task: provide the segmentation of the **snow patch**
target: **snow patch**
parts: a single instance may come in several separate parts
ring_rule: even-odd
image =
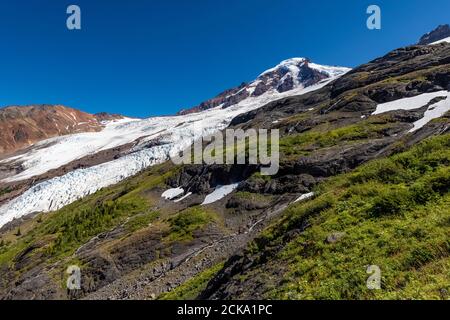
[[[223,198],[232,192],[238,187],[239,183],[235,183],[233,184],[220,186],[216,187],[216,188],[213,192],[206,196],[202,204],[200,205],[203,205],[210,204],[222,199]]]
[[[184,193],[184,189],[179,187],[177,188],[173,188],[169,189],[162,193],[161,197],[162,197],[168,200],[171,200],[175,198]]]
[[[181,202],[183,200],[187,198],[191,195],[192,195],[192,192],[188,192],[187,194],[182,197],[173,201],[176,203]]]
[[[408,132],[413,132],[421,128],[434,119],[443,116],[446,112],[450,110],[450,91],[437,91],[439,92],[426,93],[413,97],[405,98],[386,103],[379,104],[376,109],[371,115],[374,115],[396,110],[411,110],[423,107],[430,103],[434,98],[443,97],[444,99],[430,105],[424,114],[424,117],[413,123],[414,127]]]
[[[430,106],[424,114],[424,117],[413,123],[414,127],[408,132],[413,132],[421,128],[427,124],[427,123],[436,118],[443,116],[446,112],[450,110],[450,92],[448,92],[446,100],[442,100]]]
[[[448,37],[443,39],[442,39],[432,43],[429,45],[433,45],[446,42],[449,43],[450,43],[450,37]]]
[[[376,110],[371,114],[374,115],[379,114],[391,111],[398,110],[411,110],[421,108],[427,104],[433,99],[437,97],[449,95],[447,91],[439,91],[437,92],[429,93],[425,93],[414,97],[404,98],[389,102],[380,104],[377,105]]]
[[[308,65],[309,67],[318,71],[325,74],[330,77],[335,77],[339,75],[342,75],[343,71],[345,73],[350,71],[351,70],[350,68],[346,68],[334,66],[320,65],[313,63],[309,63]]]
[[[302,201],[310,198],[314,196],[315,193],[314,192],[310,192],[310,193],[303,194],[298,198],[294,201],[294,203]]]

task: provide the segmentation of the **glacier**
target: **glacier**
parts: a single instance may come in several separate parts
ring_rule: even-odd
[[[306,87],[300,86],[292,90],[281,93],[274,91],[267,92],[257,97],[250,97],[238,103],[227,108],[218,107],[197,113],[176,116],[156,117],[141,120],[128,118],[106,124],[105,128],[100,132],[75,134],[46,140],[39,143],[39,147],[29,153],[2,161],[22,161],[25,170],[15,176],[9,177],[4,180],[8,182],[24,180],[43,173],[53,168],[57,168],[71,161],[96,152],[135,141],[139,138],[145,137],[132,148],[130,153],[118,159],[87,168],[78,169],[61,176],[53,178],[35,185],[16,198],[0,207],[0,227],[13,220],[37,212],[50,212],[61,208],[103,188],[117,183],[151,166],[167,161],[172,155],[185,149],[198,139],[224,129],[230,124],[231,120],[240,114],[259,108],[270,102],[289,96],[304,94],[321,88],[350,70],[346,68],[332,67],[322,67],[330,69],[330,77],[312,86]],[[145,149],[145,143],[154,139],[158,139],[158,145]]]

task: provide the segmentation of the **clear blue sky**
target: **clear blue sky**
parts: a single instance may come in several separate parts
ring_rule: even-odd
[[[196,105],[224,90],[255,78],[259,73],[285,59],[298,56],[308,57],[318,63],[353,67],[384,54],[392,49],[416,42],[421,35],[443,23],[449,23],[450,0],[419,1],[415,0],[313,0],[135,0],[131,1],[105,0],[2,0],[0,4],[0,106],[32,104],[63,104],[91,112],[106,111],[141,117],[174,113],[180,109]],[[80,5],[82,12],[82,31],[69,31],[66,27],[66,7],[71,4]],[[366,28],[366,7],[371,4],[378,4],[382,10],[382,31],[371,31]]]

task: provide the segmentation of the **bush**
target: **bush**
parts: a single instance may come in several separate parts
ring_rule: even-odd
[[[379,195],[375,197],[371,212],[372,215],[377,217],[382,216],[399,214],[400,212],[409,208],[412,206],[412,198],[408,189],[403,187],[395,187],[385,190],[381,191]]]
[[[352,175],[349,178],[352,183],[363,183],[371,180],[375,180],[384,183],[399,183],[404,182],[412,178],[411,175],[406,172],[402,166],[395,162],[390,159],[382,159],[371,162],[359,169]]]
[[[413,268],[418,269],[431,262],[438,259],[448,257],[450,254],[450,242],[448,240],[436,245],[425,244],[417,247],[411,250],[411,252],[404,261],[403,266],[406,270]]]

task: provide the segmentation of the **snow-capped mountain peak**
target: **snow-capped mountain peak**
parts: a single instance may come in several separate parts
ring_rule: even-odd
[[[267,91],[274,90],[280,93],[295,89],[301,87],[305,88],[315,84],[325,79],[343,74],[349,70],[348,68],[327,66],[313,63],[307,58],[300,57],[285,60],[273,68],[269,69],[264,72],[253,82],[249,86],[250,92],[252,96],[257,96]]]
[[[290,67],[298,68],[298,67],[303,65],[306,63],[310,62],[308,58],[300,57],[295,57],[297,58],[292,58],[281,61],[279,64],[274,67],[267,70],[260,74],[258,78],[265,75],[273,72],[280,69],[290,69]]]
[[[298,57],[284,60],[274,67],[267,70],[262,73],[254,80],[248,83],[243,83],[239,86],[225,91],[213,98],[206,101],[195,107],[187,109],[181,111],[180,114],[187,114],[218,107],[227,108],[251,97],[258,97],[266,93],[274,93],[274,94],[286,92],[291,90],[305,88],[316,84],[323,80],[339,76],[349,71],[349,68],[322,65],[313,63],[310,59],[302,57]]]

